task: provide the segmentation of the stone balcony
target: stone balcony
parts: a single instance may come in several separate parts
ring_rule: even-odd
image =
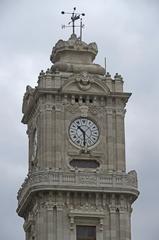
[[[57,191],[55,190],[68,191],[86,191],[112,193],[123,193],[130,194],[136,199],[139,193],[137,189],[138,188],[137,183],[137,175],[135,171],[130,171],[127,175],[126,173],[120,174],[115,173],[113,174],[103,174],[96,172],[88,173],[75,171],[75,172],[58,172],[50,170],[44,171],[39,171],[29,174],[22,185],[18,193],[17,199],[19,204],[18,209],[22,206],[29,195],[35,192],[40,191],[45,191],[50,190]]]

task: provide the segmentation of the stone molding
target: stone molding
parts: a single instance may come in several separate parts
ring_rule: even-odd
[[[135,199],[138,195],[137,184],[137,178],[134,177],[136,173],[132,174],[109,174],[107,175],[99,173],[95,173],[67,172],[69,173],[63,172],[58,172],[50,170],[46,170],[42,171],[38,171],[29,175],[25,180],[20,189],[17,196],[19,203],[19,208],[23,203],[23,202],[31,192],[38,191],[47,190],[45,189],[54,190],[61,190],[70,189],[86,191],[107,192],[117,192],[122,193],[120,192],[131,194],[135,196]]]
[[[68,81],[67,81],[62,85],[61,90],[62,93],[70,93],[70,91],[72,88],[74,93],[75,92],[82,93],[87,92],[87,94],[100,95],[108,96],[111,93],[109,88],[106,83],[107,82],[102,81],[99,76],[95,75],[83,70],[79,73],[75,73],[70,76]],[[92,92],[91,88],[94,87],[95,91],[94,89],[95,92]],[[76,85],[76,89],[74,88]]]
[[[103,220],[105,216],[103,211],[94,211],[96,212],[86,211],[85,212],[78,210],[79,211],[75,210],[71,210],[69,214],[70,222],[70,230],[73,230],[75,227],[75,218],[93,218],[91,219],[97,218],[99,220],[100,230],[103,231]]]

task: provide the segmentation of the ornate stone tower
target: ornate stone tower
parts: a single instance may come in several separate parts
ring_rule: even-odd
[[[78,39],[73,33],[68,41],[59,40],[54,47],[50,58],[53,64],[46,72],[41,71],[38,80],[38,85],[34,88],[27,86],[23,102],[23,117],[22,122],[27,125],[27,131],[29,142],[29,166],[28,175],[18,193],[18,215],[24,218],[24,228],[27,240],[131,240],[131,220],[132,204],[138,196],[136,171],[132,171],[126,174],[124,125],[125,107],[131,94],[123,91],[123,79],[117,73],[113,80],[109,73],[105,74],[105,69],[93,61],[97,53],[97,43],[88,44]]]

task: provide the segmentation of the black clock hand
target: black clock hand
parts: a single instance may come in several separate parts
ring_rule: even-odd
[[[83,134],[83,143],[85,147],[86,144],[85,135],[86,135],[85,131],[79,126],[78,125],[78,129],[80,129],[80,130]]]
[[[86,144],[85,135],[85,131],[83,131],[84,142],[83,140],[84,147]]]

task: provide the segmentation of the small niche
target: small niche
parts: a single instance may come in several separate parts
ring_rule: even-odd
[[[84,104],[86,101],[86,100],[83,96],[82,101]]]
[[[90,168],[95,169],[99,167],[100,166],[99,162],[95,160],[81,159],[74,159],[70,161],[70,165],[75,168]]]
[[[79,100],[78,97],[75,97],[75,101],[77,104]]]

